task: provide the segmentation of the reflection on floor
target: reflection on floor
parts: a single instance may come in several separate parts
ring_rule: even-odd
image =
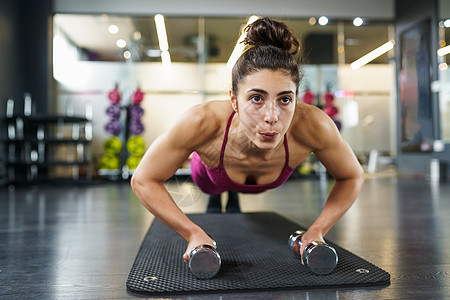
[[[136,297],[127,293],[125,282],[143,237],[153,219],[136,198],[127,183],[79,185],[43,185],[28,187],[0,187],[0,298],[79,299],[124,299]],[[184,299],[266,299],[277,298],[346,299],[350,298],[375,299],[450,299],[450,204],[450,183],[431,183],[423,179],[399,178],[395,176],[369,176],[357,202],[329,233],[327,238],[389,272],[391,276],[391,285],[383,288],[357,288],[351,289],[291,291],[176,297]],[[240,195],[241,208],[243,212],[264,211],[276,212],[297,223],[308,226],[314,221],[323,205],[332,182],[309,179],[294,179],[275,190],[258,195]],[[174,199],[186,213],[200,213],[206,211],[207,197],[196,189],[189,181],[174,178],[166,184]]]

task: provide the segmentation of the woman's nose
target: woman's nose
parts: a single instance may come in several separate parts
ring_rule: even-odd
[[[266,104],[266,109],[264,119],[265,122],[269,124],[273,124],[278,121],[278,109],[276,105],[272,102],[270,102]]]

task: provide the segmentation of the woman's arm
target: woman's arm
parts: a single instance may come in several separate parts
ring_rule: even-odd
[[[190,251],[195,247],[201,244],[206,244],[213,245],[211,238],[198,226],[191,221],[181,210],[176,204],[167,190],[164,185],[165,181],[175,174],[176,170],[182,165],[196,147],[207,142],[209,137],[213,136],[216,125],[214,119],[204,106],[198,106],[191,109],[181,117],[175,126],[155,140],[146,152],[143,158],[134,173],[131,180],[131,185],[134,192],[138,198],[148,210],[159,220],[174,230],[184,238],[189,243],[186,252],[183,257],[187,262]]]
[[[321,112],[314,112],[313,114],[316,119],[314,122],[314,131],[312,135],[316,136],[314,143],[314,153],[326,168],[335,181],[327,200],[321,212],[317,218],[302,237],[302,243],[301,254],[306,245],[313,241],[323,241],[323,238],[326,234],[349,209],[357,198],[364,183],[364,172],[352,150],[347,143],[341,136],[334,123],[328,116]]]

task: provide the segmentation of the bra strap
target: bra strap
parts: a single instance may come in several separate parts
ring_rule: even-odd
[[[219,166],[223,166],[224,153],[226,146],[228,138],[229,128],[230,130],[231,123],[236,112],[234,111],[233,111],[229,118],[225,132],[223,141],[221,150],[220,157]]]

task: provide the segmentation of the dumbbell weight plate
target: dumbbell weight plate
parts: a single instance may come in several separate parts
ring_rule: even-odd
[[[132,154],[134,156],[142,156],[144,153],[146,149],[146,147],[144,139],[140,136],[136,135],[133,135],[128,139],[127,144],[127,148],[128,152]]]
[[[317,275],[326,275],[331,273],[335,269],[338,262],[338,256],[334,248],[324,243],[318,242],[313,242],[307,245],[303,253],[303,261],[313,273]]]
[[[120,162],[118,157],[111,154],[106,153],[100,158],[99,165],[99,169],[108,169],[110,170],[119,168],[119,164]]]
[[[221,258],[219,254],[215,248],[211,246],[207,245],[202,245],[195,248],[191,251],[189,260],[188,265],[193,275],[199,279],[208,279],[212,278],[217,275],[220,269],[221,265]]]
[[[109,138],[104,142],[104,151],[108,154],[114,155],[118,155],[120,152],[122,148],[122,143],[118,137],[114,136],[113,136]]]
[[[326,275],[331,273],[335,268],[338,262],[338,256],[334,248],[325,243],[321,242],[312,242],[306,246],[303,252],[303,264],[309,268],[311,272],[317,275]],[[305,231],[298,230],[289,237],[288,244],[291,250],[296,256],[300,257],[301,238]]]
[[[131,156],[127,158],[126,164],[130,170],[135,170],[139,164],[142,159],[142,156]]]

